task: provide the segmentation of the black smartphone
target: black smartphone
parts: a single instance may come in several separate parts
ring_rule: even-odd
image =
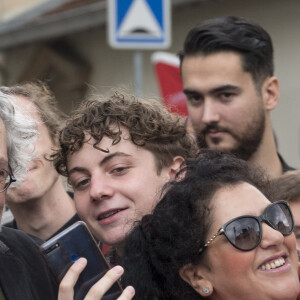
[[[74,300],[83,300],[91,286],[99,280],[110,268],[95,240],[86,225],[83,221],[78,221],[63,231],[40,246],[40,252],[45,262],[57,283],[58,285],[70,267],[78,258],[83,257],[87,259],[87,265],[80,275],[74,288]],[[121,284],[117,281],[107,292],[102,299],[105,300],[114,300],[118,298],[122,292]]]

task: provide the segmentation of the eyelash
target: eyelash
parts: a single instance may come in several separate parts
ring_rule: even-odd
[[[83,179],[76,183],[72,185],[74,188],[75,189],[81,189],[85,188],[88,183],[89,183],[90,179],[88,178],[84,178],[86,179]],[[86,182],[87,184],[83,184],[83,182]]]
[[[90,182],[90,178],[86,178],[81,180],[80,179],[77,183],[76,180],[74,184],[71,183],[74,189],[78,189],[82,188],[82,189],[86,187],[89,183]],[[112,169],[109,173],[114,175],[116,176],[120,176],[124,174],[130,167],[129,166],[123,167],[117,167]]]
[[[202,98],[197,96],[191,95],[192,96],[187,96],[187,99],[190,104],[195,106],[200,105],[203,103],[203,99]]]
[[[115,174],[116,172],[117,176],[119,175],[123,175],[121,174],[130,168],[131,167],[125,166],[127,167],[123,166],[125,167],[117,167],[113,169],[112,169],[111,173]]]
[[[220,98],[222,98],[222,100],[226,100],[224,101],[229,100],[234,96],[234,93],[228,92],[224,92],[220,94],[219,97]]]

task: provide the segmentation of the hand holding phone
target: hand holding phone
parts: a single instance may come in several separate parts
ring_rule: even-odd
[[[58,300],[73,300],[73,288],[80,274],[86,265],[87,261],[83,258],[81,258],[73,264],[62,280],[60,286],[59,291]],[[106,292],[120,277],[124,271],[123,267],[117,266],[110,270],[95,284],[91,288],[85,297],[90,300],[100,300]],[[118,300],[131,300],[135,293],[134,288],[128,285],[117,299]]]
[[[91,287],[103,277],[110,268],[96,242],[90,233],[85,223],[79,220],[68,228],[46,242],[40,247],[40,252],[47,266],[48,266],[58,285],[60,283],[70,268],[71,274],[73,269],[69,267],[81,257],[85,257],[87,261],[87,265],[79,272],[74,285],[72,287],[72,292],[75,296],[69,299],[83,300],[91,288]],[[115,281],[112,285],[110,289],[106,289],[107,292],[103,295],[103,300],[115,300],[123,292],[119,282]]]

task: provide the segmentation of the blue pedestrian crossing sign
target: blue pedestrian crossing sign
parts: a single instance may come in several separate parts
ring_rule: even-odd
[[[128,49],[161,49],[168,48],[171,42],[170,35],[170,0],[108,0],[108,29],[109,43],[113,48]]]

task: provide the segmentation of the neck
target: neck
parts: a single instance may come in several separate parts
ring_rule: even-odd
[[[270,120],[268,115],[266,121],[266,126],[262,141],[259,147],[255,153],[250,157],[249,161],[254,163],[264,169],[270,177],[271,179],[279,177],[283,172],[281,163],[277,153],[277,150],[274,136]]]
[[[42,197],[37,199],[31,199],[28,201],[21,203],[13,203],[9,202],[8,204],[17,223],[19,228],[23,231],[38,237],[43,240],[47,239],[57,231],[69,220],[73,217],[76,212],[74,203],[63,187],[62,179],[60,177],[52,188]]]
[[[122,246],[118,245],[119,246],[115,247],[117,255],[120,257],[122,257],[123,251],[123,244]]]

